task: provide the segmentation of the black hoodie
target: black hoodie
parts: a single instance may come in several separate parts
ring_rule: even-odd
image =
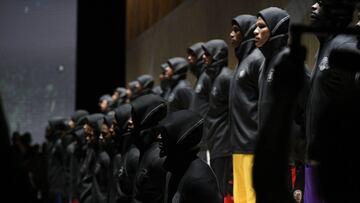
[[[141,89],[139,93],[139,96],[146,95],[154,92],[152,90],[154,84],[154,80],[153,76],[146,74],[145,74],[138,77],[137,80],[139,83],[141,87]]]
[[[358,198],[359,184],[359,176],[355,169],[359,151],[358,142],[360,115],[359,57],[358,40],[355,36],[337,34],[330,35],[324,36],[319,36],[320,46],[318,51],[316,63],[311,76],[310,89],[306,109],[306,130],[308,157],[309,161],[316,161],[319,177],[319,190],[326,202],[356,202]],[[351,23],[354,6],[355,1],[342,1],[324,1],[321,5],[321,11],[317,19],[317,25],[335,27],[339,29],[345,28]],[[336,190],[333,185],[342,185]],[[334,11],[339,12],[337,15],[332,14]],[[336,160],[341,160],[339,165]]]
[[[215,174],[209,166],[199,158],[196,155],[199,149],[199,145],[202,136],[203,122],[203,118],[197,113],[187,110],[182,110],[180,111],[169,114],[159,125],[161,129],[162,143],[162,154],[167,156],[164,166],[168,171],[166,188],[165,193],[165,202],[168,203],[172,202],[183,203],[207,202],[208,203],[223,202]]]
[[[188,53],[191,52],[195,54],[197,58],[197,60],[196,64],[190,65],[190,71],[196,76],[197,80],[195,84],[193,96],[189,109],[199,113],[200,114],[204,117],[206,116],[208,108],[209,100],[209,96],[211,89],[211,83],[210,79],[206,73],[205,72],[205,66],[202,57],[204,53],[202,46],[205,43],[199,42],[198,42],[188,48]]]
[[[264,61],[264,57],[258,48],[256,48],[254,42],[254,36],[253,32],[255,28],[257,18],[255,16],[247,15],[241,15],[236,17],[232,20],[232,24],[238,26],[243,37],[241,44],[237,47],[235,49],[236,56],[238,60],[238,64],[236,68],[230,83],[229,104],[229,119],[231,138],[232,149],[233,153],[253,154],[257,135],[258,121],[258,110],[259,88],[258,83],[261,70],[261,66]]]
[[[135,143],[140,150],[140,158],[139,167],[136,174],[134,186],[134,192],[133,197],[135,202],[162,203],[163,199],[165,184],[165,177],[166,173],[162,166],[163,164],[164,158],[160,158],[160,151],[159,144],[157,141],[158,134],[153,128],[160,120],[166,116],[167,112],[167,106],[166,102],[161,96],[150,94],[138,98],[131,103],[132,107],[132,119],[134,123],[135,133],[137,137]]]
[[[259,118],[258,137],[256,145],[253,169],[253,179],[257,202],[290,202],[290,193],[286,183],[288,170],[288,152],[291,123],[292,122],[291,113],[293,109],[292,102],[288,102],[288,99],[292,101],[295,95],[288,94],[284,93],[280,94],[276,94],[275,89],[275,77],[277,64],[282,58],[286,50],[290,17],[286,11],[275,7],[270,7],[259,12],[258,16],[262,17],[270,31],[270,36],[268,40],[260,49],[265,57],[265,62],[263,66],[259,81],[260,90],[259,105]]]
[[[167,92],[164,96],[164,97],[168,102],[169,100],[169,112],[175,111],[183,109],[188,109],[192,98],[192,91],[191,86],[188,80],[186,80],[187,73],[188,67],[188,63],[186,59],[181,57],[173,57],[175,58],[170,58],[167,62],[169,66],[173,70],[173,74],[171,78],[167,79],[171,90]]]
[[[65,167],[65,150],[63,147],[61,139],[62,136],[65,135],[66,125],[66,119],[62,117],[57,117],[48,121],[51,133],[48,137],[49,142],[48,145],[48,172],[49,190],[50,194],[60,194],[65,195],[66,188]]]
[[[210,55],[213,60],[212,64],[206,66],[206,72],[209,76],[212,82],[212,87],[209,98],[209,107],[204,126],[204,132],[202,142],[202,147],[206,149],[210,149],[211,157],[214,158],[223,156],[227,156],[231,154],[229,139],[228,112],[229,93],[231,74],[231,70],[225,66],[227,66],[228,49],[227,45],[222,39],[209,40],[203,47],[204,51]]]
[[[89,146],[86,157],[80,169],[80,201],[85,203],[94,202],[103,203],[107,202],[109,187],[109,174],[110,158],[108,154],[103,150],[102,150],[97,141],[100,134],[101,126],[105,120],[103,120],[104,114],[99,113],[89,115],[85,119],[85,123],[92,127],[97,140]]]

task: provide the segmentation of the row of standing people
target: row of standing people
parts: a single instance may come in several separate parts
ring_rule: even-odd
[[[143,134],[152,135],[150,140],[144,140],[152,143],[159,134],[166,137],[166,133],[159,133],[158,123],[168,114],[168,118],[162,122],[185,122],[173,127],[174,133],[180,133],[187,124],[182,118],[196,111],[204,120],[199,145],[199,156],[210,164],[218,183],[222,201],[228,201],[233,194],[235,202],[292,202],[291,191],[295,185],[290,180],[289,164],[299,163],[304,164],[306,187],[300,189],[305,193],[303,201],[312,202],[325,200],[329,202],[339,202],[339,194],[346,195],[346,201],[352,199],[358,188],[347,176],[343,181],[335,177],[335,182],[348,185],[343,189],[334,186],[327,181],[334,180],[333,171],[346,173],[346,169],[351,171],[356,147],[351,145],[358,120],[359,79],[358,68],[354,64],[345,69],[341,62],[345,59],[354,61],[358,50],[356,37],[340,35],[318,35],[320,46],[315,67],[310,75],[304,65],[302,55],[294,56],[295,50],[289,50],[288,43],[290,16],[286,11],[275,7],[270,7],[259,12],[257,16],[241,15],[232,19],[231,43],[234,47],[238,63],[233,72],[227,68],[228,47],[224,41],[219,39],[211,40],[205,43],[197,43],[187,49],[188,61],[180,57],[172,58],[162,65],[161,86],[151,91],[151,82],[144,82],[150,76],[141,76],[126,89],[117,92],[123,100],[127,95],[130,104],[122,104],[112,112],[99,120],[106,123],[108,128],[119,137],[110,123],[121,123],[123,134],[134,135],[145,138]],[[329,16],[332,1],[320,1],[312,6],[312,25],[317,26],[324,26],[333,24],[341,28],[349,25],[352,19],[348,13],[354,12],[354,6],[339,7],[345,10],[346,16]],[[135,130],[129,128],[129,119],[118,117],[118,111],[126,111],[133,119],[147,111],[152,115],[155,110],[146,105],[141,89],[147,89],[147,94],[153,92],[158,93],[168,102],[165,113],[157,112],[159,117],[153,119],[151,124],[139,120],[131,124]],[[157,183],[169,186],[175,181],[173,186],[179,189],[181,176],[173,177],[176,172],[170,170],[171,176],[162,174],[162,179],[154,179],[146,192],[155,190],[149,189]],[[91,164],[91,157],[100,157],[98,166],[115,164],[103,155],[87,152],[88,161],[83,162]],[[140,166],[146,152],[141,149],[145,143],[137,143],[135,152],[130,157],[137,159]],[[122,183],[119,187],[131,187],[120,191],[132,191],[129,197],[133,198],[137,197],[138,188],[131,181]],[[196,76],[197,80],[193,91],[186,79],[188,66]],[[177,190],[171,189],[172,193],[162,193],[169,202],[176,197]],[[173,163],[181,169],[181,164],[190,162],[175,154],[179,163]],[[333,167],[334,159],[345,161],[346,166]],[[136,173],[147,177],[148,171],[139,166]],[[289,157],[289,150],[300,150],[297,157]],[[102,127],[96,122],[97,127],[99,140],[103,139],[101,133]],[[339,142],[336,138],[340,136],[347,136],[346,142]],[[153,155],[161,151],[161,146],[156,146]],[[127,159],[123,151],[119,163]],[[143,106],[143,110],[136,112],[136,105]],[[153,164],[163,165],[162,161],[152,161]],[[157,198],[149,198],[142,201],[151,201]],[[84,120],[91,122],[91,116]],[[191,162],[195,159],[193,150]],[[306,149],[302,144],[306,139]],[[82,170],[88,170],[92,167],[88,166]],[[107,121],[106,116],[114,117]],[[185,112],[181,109],[190,109]]]

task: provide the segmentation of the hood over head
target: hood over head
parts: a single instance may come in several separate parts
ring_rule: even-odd
[[[100,103],[105,100],[106,102],[107,100],[107,108],[109,111],[110,107],[114,106],[113,105],[113,101],[111,95],[107,94],[105,94],[101,96],[99,100],[99,104]]]
[[[114,91],[118,93],[119,93],[119,97],[122,98],[126,98],[126,88],[122,87],[117,87]]]
[[[129,104],[124,104],[116,109],[115,112],[115,117],[114,117],[118,125],[118,127],[116,130],[115,141],[118,146],[120,146],[122,154],[124,154],[127,150],[133,144],[134,140],[132,132],[128,131],[127,132],[128,122],[131,115],[131,105]]]
[[[188,110],[182,110],[171,113],[160,122],[159,126],[161,134],[161,156],[167,155],[164,167],[171,171],[176,170],[180,167],[185,166],[189,162],[196,158],[196,155],[200,149],[199,146],[202,136],[202,132],[204,119],[198,113]]]
[[[115,113],[114,117],[119,127],[119,132],[115,132],[119,135],[123,135],[121,134],[125,133],[128,123],[128,121],[131,115],[131,105],[129,104],[125,104],[115,109]]]
[[[94,113],[96,114],[91,114],[87,116],[86,117],[84,121],[86,125],[87,124],[91,126],[95,132],[99,134],[101,130],[101,126],[104,121],[103,118],[104,118],[104,114],[98,113]]]
[[[127,97],[127,93],[126,88],[122,87],[118,87],[113,91],[116,92],[119,94],[119,100],[118,98],[119,103],[124,103],[126,101]]]
[[[260,17],[264,20],[270,31],[270,36],[268,40],[263,46],[264,47],[259,48],[264,55],[266,59],[270,58],[280,50],[287,45],[288,37],[289,33],[290,15],[284,10],[280,8],[274,7],[270,7],[260,11],[257,16]]]
[[[131,103],[132,109],[132,118],[134,123],[135,129],[136,127],[138,131],[155,126],[162,118],[166,116],[167,112],[167,105],[166,100],[159,96],[154,94],[148,94],[150,95],[145,95],[140,97]]]
[[[85,110],[80,110],[82,109],[78,110],[71,116],[71,120],[74,121],[74,124],[75,122],[77,126],[81,121],[83,119],[88,115],[89,115],[89,112]]]
[[[139,91],[137,85],[138,85],[138,81],[136,80],[132,81],[131,80],[128,84],[128,88],[131,92],[131,98],[128,99],[133,100],[137,98],[139,94]]]
[[[199,78],[204,69],[204,62],[202,57],[204,53],[203,49],[202,48],[203,42],[198,42],[192,45],[188,48],[187,49],[187,53],[193,53],[195,54],[197,59],[196,64],[189,64],[189,67],[192,74]]]
[[[158,133],[155,128],[159,121],[165,117],[167,113],[167,104],[165,100],[161,97],[157,95],[153,94],[148,94],[150,95],[145,95],[140,97],[131,103],[132,107],[132,118],[134,125],[136,138],[135,139],[135,143],[138,148],[142,151],[146,150],[153,142],[157,139]]]
[[[150,89],[152,88],[154,84],[154,80],[153,76],[146,74],[142,75],[137,78],[137,80],[140,84],[143,89]]]
[[[171,80],[178,81],[182,79],[185,79],[187,75],[186,76],[189,65],[186,59],[182,57],[173,57],[175,58],[170,58],[167,62],[169,67],[173,70],[173,75]]]
[[[206,65],[205,71],[209,76],[209,77],[213,79],[218,75],[224,66],[227,66],[228,62],[228,47],[225,41],[220,39],[214,39],[207,42],[203,45],[202,46],[203,49],[205,54],[209,54],[213,60],[211,65]]]
[[[237,25],[240,29],[241,34],[242,38],[240,45],[237,47],[235,49],[236,56],[240,62],[247,56],[256,48],[255,46],[254,39],[254,35],[253,33],[256,27],[256,23],[257,19],[256,16],[250,15],[244,14],[246,15],[240,15],[232,19],[232,25]]]

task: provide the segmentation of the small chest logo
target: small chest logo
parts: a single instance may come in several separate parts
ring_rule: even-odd
[[[272,82],[273,81],[274,69],[270,69],[268,74],[267,77],[267,82]]]
[[[320,71],[323,71],[329,69],[328,61],[328,57],[324,57],[324,59],[323,57],[320,63],[319,66]]]
[[[172,92],[169,96],[168,101],[170,101],[170,102],[174,100],[175,98],[175,94],[173,93]]]
[[[200,93],[202,89],[202,85],[200,84],[198,84],[195,89],[195,93]]]
[[[214,86],[211,92],[212,95],[215,96],[217,95],[217,88],[215,87]]]
[[[240,78],[244,77],[245,73],[245,70],[241,70],[239,73],[238,77]]]

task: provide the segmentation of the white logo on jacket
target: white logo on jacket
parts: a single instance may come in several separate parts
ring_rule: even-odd
[[[267,82],[272,82],[273,79],[274,69],[270,69],[268,74],[267,77]]]
[[[329,69],[328,61],[328,57],[324,57],[324,59],[323,57],[320,63],[319,66],[320,71],[323,71]]]
[[[245,73],[245,70],[241,70],[239,73],[238,77],[240,78],[244,77]]]
[[[200,84],[198,84],[195,89],[195,93],[200,93],[202,89],[202,85]]]
[[[211,92],[212,95],[215,96],[217,95],[217,88],[215,87],[214,86]]]

